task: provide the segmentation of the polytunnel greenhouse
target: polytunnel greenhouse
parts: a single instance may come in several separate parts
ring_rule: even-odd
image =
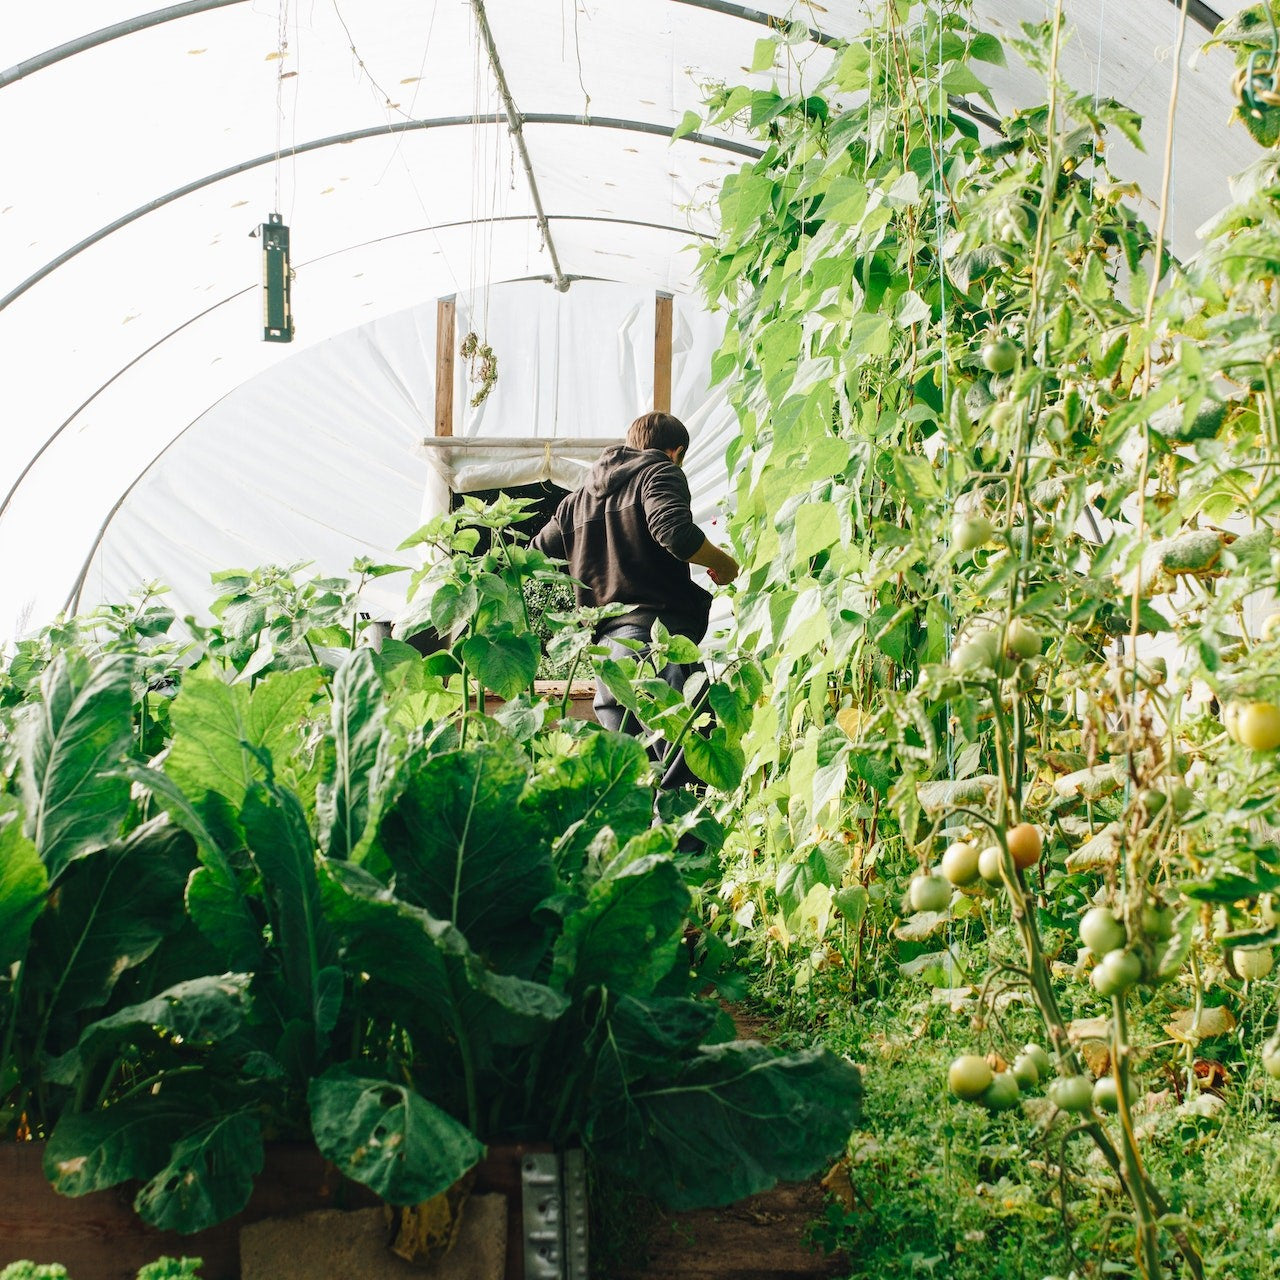
[[[0,330],[5,406],[0,495],[0,1280],[797,1279],[1272,1280],[1280,1276],[1280,304],[1280,0],[758,0],[192,0],[152,9],[120,0],[11,5],[0,19]]]

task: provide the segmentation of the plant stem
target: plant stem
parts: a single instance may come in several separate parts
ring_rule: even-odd
[[[365,583],[365,576],[363,572],[358,580],[354,596],[354,603],[357,607],[353,607],[352,620],[350,636],[350,649],[355,650],[358,631],[359,612],[358,608],[359,599]]]
[[[466,745],[469,716],[469,700],[470,696],[468,670],[464,661],[460,666],[462,697],[462,708],[459,743],[460,749],[465,749]]]
[[[474,1059],[471,1042],[465,1027],[455,1024],[454,1030],[463,1070],[468,1120],[468,1128],[478,1137],[484,1137],[479,1131],[479,1109]]]
[[[1020,873],[1014,881],[1006,880],[1014,920],[1027,954],[1032,993],[1060,1064],[1070,1068],[1063,1074],[1083,1074],[1082,1069],[1057,1003],[1037,925],[1029,909]],[[1139,1226],[1145,1220],[1155,1225],[1152,1209],[1156,1216],[1168,1216],[1168,1207],[1147,1178],[1139,1160],[1133,1165],[1127,1165],[1100,1124],[1096,1120],[1084,1126],[1105,1160],[1124,1186],[1137,1214],[1140,1200],[1145,1210],[1145,1218],[1139,1218]],[[1190,1273],[1198,1280],[1202,1280],[1203,1268],[1198,1251],[1184,1231],[1175,1227],[1170,1230]],[[1160,1274],[1157,1268],[1148,1279],[1155,1280]],[[1121,1091],[1121,1106],[1128,1108]],[[1131,1127],[1126,1136],[1133,1137]],[[1121,1082],[1117,1076],[1118,1093]],[[1137,1157],[1136,1144],[1133,1153]]]
[[[581,654],[576,654],[571,663],[566,680],[565,689],[560,708],[560,718],[565,719],[569,718],[572,699],[572,689],[575,676],[581,661]]]
[[[1129,1197],[1134,1209],[1139,1264],[1147,1280],[1157,1280],[1161,1273],[1157,1226],[1146,1193],[1148,1185],[1134,1131],[1128,1096],[1130,1047],[1128,1043],[1127,1013],[1124,994],[1112,996],[1112,1070],[1116,1088],[1122,1148],[1127,1175]]]

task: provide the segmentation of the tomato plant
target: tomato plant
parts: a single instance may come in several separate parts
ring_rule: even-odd
[[[946,92],[947,65],[981,96],[982,62],[1003,60],[1005,48],[968,24],[968,6],[889,6],[807,94],[825,109],[768,110],[749,88],[713,94],[710,119],[754,118],[765,152],[720,192],[721,237],[702,251],[703,285],[729,318],[716,371],[729,381],[742,433],[729,458],[739,478],[733,532],[747,576],[735,612],[738,641],[765,653],[766,697],[744,746],[744,880],[820,848],[838,833],[831,889],[902,887],[918,868],[936,864],[958,893],[940,920],[908,898],[909,916],[863,915],[849,982],[930,972],[951,991],[957,937],[1016,941],[1021,955],[970,981],[988,1003],[1018,987],[1039,1013],[1064,1100],[1130,1197],[1140,1269],[1155,1280],[1166,1200],[1149,1176],[1130,1110],[1140,1011],[1154,1002],[1181,1030],[1152,1051],[1187,1093],[1197,1093],[1198,1010],[1209,992],[1236,990],[1229,955],[1280,940],[1258,904],[1280,881],[1267,824],[1280,819],[1268,707],[1280,706],[1280,650],[1275,625],[1255,625],[1256,599],[1280,583],[1280,404],[1272,361],[1280,336],[1267,262],[1280,252],[1280,219],[1263,175],[1213,225],[1195,262],[1180,264],[1107,167],[1109,131],[1137,139],[1140,122],[1119,104],[1073,90],[1058,74],[1063,28],[1055,18],[1007,43],[1047,85],[1048,104],[1009,114],[992,141]],[[1103,1123],[1080,1096],[1089,1076],[1067,1009],[1101,1010],[1115,1123]],[[760,913],[767,961],[786,967],[786,918]],[[1195,1240],[1173,1223],[1170,1238],[1191,1275],[1201,1273]],[[1007,1070],[989,1084],[1000,1107],[1017,1082]]]

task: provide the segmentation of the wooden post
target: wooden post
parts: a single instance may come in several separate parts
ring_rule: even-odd
[[[454,371],[456,327],[455,323],[456,305],[455,298],[452,296],[438,300],[437,323],[435,414],[435,436],[440,437],[452,437],[454,413]]]
[[[671,406],[673,297],[669,294],[657,293],[655,299],[655,331],[653,408],[658,411],[670,413]]]

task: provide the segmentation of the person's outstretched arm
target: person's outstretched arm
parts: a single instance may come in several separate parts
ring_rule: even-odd
[[[736,559],[704,537],[702,544],[688,559],[689,563],[707,568],[709,575],[716,584],[723,585],[732,582],[739,573],[740,567]]]

